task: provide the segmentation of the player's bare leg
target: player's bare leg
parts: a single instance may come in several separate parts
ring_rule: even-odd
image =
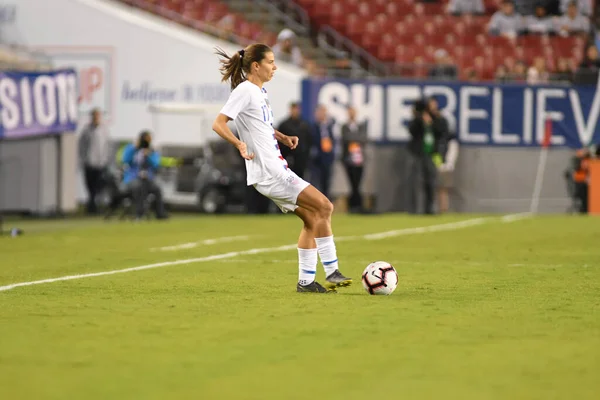
[[[299,194],[296,204],[300,207],[294,212],[304,221],[304,227],[312,233],[322,263],[326,274],[326,286],[330,288],[345,286],[349,286],[353,281],[349,278],[343,276],[339,270],[337,254],[331,226],[331,216],[333,212],[333,204],[319,191],[314,186],[310,185]]]
[[[297,208],[295,212],[304,222],[298,241],[299,278],[297,288],[297,292],[306,293],[331,293],[336,290],[326,288],[315,281],[318,259],[318,253],[317,246],[313,232],[313,219],[310,212],[301,208]]]
[[[439,211],[440,213],[444,213],[448,211],[449,207],[449,197],[448,190],[445,188],[440,188],[438,191],[438,202]]]

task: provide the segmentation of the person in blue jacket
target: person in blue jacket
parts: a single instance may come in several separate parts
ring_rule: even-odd
[[[160,154],[155,150],[151,146],[152,137],[150,131],[144,131],[140,133],[137,143],[131,143],[126,146],[122,154],[122,161],[124,168],[123,183],[129,193],[131,193],[132,199],[135,205],[136,217],[141,218],[144,213],[144,206],[147,196],[151,194],[155,195],[154,208],[157,219],[163,219],[167,217],[164,207],[161,188],[156,184],[155,177],[161,162]]]

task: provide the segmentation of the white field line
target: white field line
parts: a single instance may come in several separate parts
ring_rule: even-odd
[[[508,223],[516,221],[523,219],[529,218],[533,216],[533,213],[529,212],[525,212],[523,213],[509,214],[502,217],[501,218],[502,222]]]
[[[150,251],[174,251],[186,249],[190,249],[204,245],[212,245],[220,243],[226,243],[236,241],[248,240],[251,236],[247,236],[235,236],[225,237],[210,239],[194,242],[185,243],[177,245],[167,246],[155,248],[151,248]]]
[[[249,255],[290,250],[297,248],[297,243],[293,244],[267,248],[258,248],[241,251],[231,252],[202,257],[162,262],[123,269],[84,274],[66,276],[41,280],[17,283],[0,286],[0,291],[6,291],[21,287],[49,283],[72,280],[95,277],[118,274],[165,267],[233,258],[242,255]],[[498,219],[490,218],[477,218],[467,220],[449,223],[413,228],[409,228],[359,236],[345,237],[338,237],[335,241],[344,240],[352,240],[359,239],[376,240],[396,236],[422,233],[454,230],[479,225],[487,221],[498,221]],[[509,216],[505,216],[500,220],[504,222],[512,222],[512,220],[504,219]]]

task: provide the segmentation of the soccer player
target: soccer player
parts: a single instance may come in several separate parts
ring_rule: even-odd
[[[215,132],[237,148],[241,156],[245,159],[247,174],[247,184],[255,187],[258,192],[272,200],[285,213],[291,210],[304,222],[298,241],[299,277],[296,292],[321,293],[335,292],[337,287],[348,286],[353,281],[340,273],[338,266],[338,260],[331,225],[333,205],[320,191],[299,177],[287,166],[287,162],[281,155],[278,141],[294,150],[298,144],[298,137],[285,135],[273,128],[273,114],[264,84],[272,79],[276,69],[273,51],[265,44],[253,44],[229,56],[222,49],[217,49],[217,53],[220,57],[222,81],[229,81],[232,91],[228,100],[215,120],[212,127]],[[319,255],[324,268],[326,279],[325,287],[315,281],[318,259]],[[226,124],[234,119],[240,139],[233,134]]]

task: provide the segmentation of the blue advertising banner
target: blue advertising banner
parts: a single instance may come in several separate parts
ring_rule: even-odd
[[[346,106],[355,106],[359,120],[367,120],[369,137],[375,142],[404,142],[410,139],[407,126],[413,115],[412,108],[414,101],[420,98],[433,96],[437,98],[441,109],[456,132],[461,143],[492,146],[538,146],[543,142],[546,120],[552,120],[552,132],[551,145],[576,148],[593,143],[600,143],[600,126],[598,122],[600,111],[600,91],[594,86],[530,86],[519,84],[491,84],[412,82],[387,80],[349,80],[305,79],[302,88],[302,110],[304,118],[312,121],[315,108],[319,103],[325,105],[331,118],[342,123],[347,119]]]
[[[0,72],[0,138],[17,138],[70,131],[75,131],[77,125],[78,111],[77,77],[75,71],[71,69],[48,72]]]

